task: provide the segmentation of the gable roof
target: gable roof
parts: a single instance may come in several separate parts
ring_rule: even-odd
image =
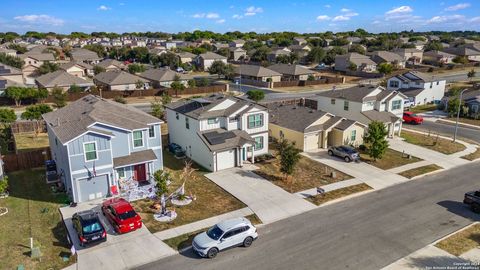
[[[460,47],[446,48],[443,50],[449,53],[461,56],[473,56],[480,55],[480,51],[479,51],[475,49],[463,46]]]
[[[18,55],[21,59],[30,58],[40,61],[55,61],[55,57],[54,57],[53,53],[30,53],[26,52],[28,53]]]
[[[150,125],[156,123],[161,123],[162,121],[134,107],[103,99],[97,96],[89,95],[71,103],[64,107],[52,112],[42,115],[47,124],[53,131],[57,137],[63,144],[87,132],[96,132],[88,127],[97,122],[127,130],[144,129]]]
[[[188,52],[179,52],[175,54],[181,58],[195,58],[196,56],[195,54]]]
[[[301,132],[305,132],[307,128],[319,119],[328,114],[328,113],[320,110],[316,110],[309,108],[301,106],[291,105],[272,105],[270,106],[266,105],[269,110],[269,123],[284,127],[292,130]],[[323,130],[319,126],[317,130]],[[311,133],[316,130],[310,130]]]
[[[372,53],[372,58],[377,57],[385,61],[386,62],[393,62],[395,61],[399,62],[403,62],[404,60],[401,56],[395,53],[387,51],[376,51]]]
[[[404,82],[428,82],[437,81],[435,78],[434,80],[434,76],[428,75],[424,73],[416,71],[409,71],[407,72],[399,75],[393,76]],[[437,80],[439,81],[441,81],[441,80]]]
[[[0,76],[17,75],[21,75],[23,74],[21,70],[14,67],[13,67],[0,63]]]
[[[382,111],[382,112],[374,110],[370,110],[368,111],[364,111],[360,113],[362,114],[372,121],[377,121],[385,123],[393,123],[397,122],[400,118],[390,112]]]
[[[335,60],[339,59],[343,59],[347,61],[352,62],[358,66],[363,64],[372,65],[376,65],[376,63],[367,56],[356,53],[348,53],[344,55],[339,55],[335,56]]]
[[[148,81],[141,77],[126,72],[124,71],[115,70],[111,71],[108,71],[97,74],[94,78],[94,80],[95,80],[108,85],[117,85],[134,84],[139,81],[145,82],[149,82]]]
[[[197,57],[199,57],[205,60],[216,60],[221,59],[219,60],[225,59],[226,61],[227,57],[211,52],[207,52],[202,54],[201,54]]]
[[[85,69],[93,69],[93,66],[87,63],[82,62],[70,61],[72,62],[65,63],[61,65],[60,66],[61,69],[66,70],[74,66],[78,66]]]
[[[97,53],[86,49],[80,48],[76,48],[71,51],[71,58],[74,60],[79,61],[98,60],[102,59],[97,54]]]
[[[376,96],[379,95],[371,96],[371,98],[366,98],[373,92],[377,89],[381,89],[381,90],[386,92],[390,92],[381,87],[377,87],[372,85],[361,85],[343,89],[326,91],[316,94],[319,96],[325,97],[342,99],[355,102],[361,102],[369,100],[376,100]]]
[[[217,129],[202,131],[197,133],[200,138],[205,144],[210,151],[218,151],[227,149],[231,149],[236,147],[240,147],[249,142],[253,144],[254,140],[246,131],[240,130],[234,130],[228,131],[224,129]],[[212,140],[213,137],[216,140]]]
[[[112,65],[120,69],[124,69],[126,66],[125,64],[117,60],[113,59],[106,59],[104,60],[103,60],[96,65],[97,66],[104,68],[107,68]]]
[[[138,75],[140,77],[153,81],[163,82],[174,81],[175,77],[175,76],[179,76],[180,80],[187,80],[191,78],[191,77],[182,73],[178,73],[168,68],[160,68],[156,69],[150,69],[143,72]]]
[[[293,76],[302,75],[315,74],[315,72],[304,67],[299,65],[283,64],[278,63],[280,64],[275,64],[268,67],[268,68],[272,70],[280,73],[284,75],[295,75]]]
[[[91,86],[94,84],[86,80],[70,74],[63,70],[58,70],[53,72],[45,74],[35,79],[37,83],[42,87],[48,88],[57,86],[62,87],[74,85],[81,86]]]
[[[235,73],[254,77],[266,77],[277,76],[281,76],[282,74],[273,70],[263,67],[259,65],[241,65],[235,68]]]

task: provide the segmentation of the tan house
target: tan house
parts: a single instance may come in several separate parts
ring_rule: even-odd
[[[423,51],[415,48],[399,48],[393,51],[393,52],[399,55],[408,63],[419,64],[422,62],[423,58]]]
[[[316,73],[315,72],[309,69],[299,65],[286,64],[282,64],[278,63],[280,64],[275,64],[268,67],[270,69],[277,72],[282,74],[282,80],[288,81],[301,80],[308,80],[308,76],[312,76]]]
[[[53,72],[45,74],[36,78],[35,82],[39,88],[44,88],[50,90],[56,87],[62,88],[66,92],[73,84],[86,90],[90,87],[94,85],[91,81],[86,80],[71,74],[70,74],[63,70],[58,70]]]
[[[24,64],[22,70],[24,76],[34,76],[38,68],[46,62],[55,62],[55,58],[53,54],[51,53],[26,53],[28,54],[23,54],[18,56],[24,61]]]
[[[424,62],[430,63],[433,64],[448,64],[453,63],[453,59],[457,56],[456,55],[441,51],[433,50],[432,51],[428,51],[423,54],[424,58]]]
[[[171,87],[172,82],[174,82],[176,76],[178,76],[179,80],[183,85],[188,86],[188,80],[193,78],[185,74],[179,73],[173,71],[167,67],[168,68],[150,69],[137,75],[151,82],[152,87],[156,88],[165,87]]]
[[[356,121],[347,119],[319,110],[314,110],[303,106],[295,105],[285,105],[281,104],[268,106],[269,112],[269,136],[278,140],[285,139],[293,143],[298,150],[305,151],[313,151],[330,147],[328,146],[349,145],[358,146],[363,143],[363,137],[366,126]]]
[[[140,90],[144,90],[149,89],[150,85],[149,81],[143,78],[136,75],[131,74],[124,71],[119,71],[115,70],[113,71],[109,71],[100,73],[95,76],[93,80],[96,85],[110,91],[117,91]]]
[[[84,77],[93,76],[94,74],[93,68],[94,67],[89,64],[81,62],[71,62],[60,65],[60,69],[61,69],[72,75],[79,77]]]
[[[179,59],[180,63],[184,64],[185,63],[190,63],[195,59],[196,55],[192,53],[188,52],[180,52],[176,54]]]
[[[376,72],[377,67],[377,63],[376,63],[367,56],[356,53],[348,53],[344,55],[339,55],[335,56],[335,70],[340,71],[356,71],[367,72],[371,73],[372,72]],[[351,70],[352,65],[353,67],[352,62],[356,68],[355,70]]]
[[[395,53],[387,51],[376,51],[371,54],[371,58],[374,62],[378,64],[385,63],[389,63],[398,68],[405,68],[405,65],[406,61],[399,55]]]
[[[236,61],[244,59],[247,57],[247,51],[242,48],[238,47],[230,47],[229,50],[230,56],[229,54],[229,59]]]
[[[97,55],[97,53],[86,49],[80,48],[76,48],[71,51],[71,60],[85,62],[93,65],[98,63],[103,59]]]
[[[22,85],[24,84],[23,74],[21,70],[7,65],[3,64],[0,63],[0,80],[5,80],[10,81],[11,84],[15,84]]]
[[[215,61],[221,61],[227,64],[227,57],[211,52],[207,52],[202,54],[201,54],[195,58],[195,61],[199,67],[205,71],[209,71],[208,70]]]
[[[277,82],[281,81],[282,74],[273,70],[257,65],[241,65],[235,68],[235,74],[241,77],[242,81],[248,84],[248,80],[264,82]]]
[[[98,66],[104,69],[105,69],[105,71],[124,70],[126,69],[126,65],[123,63],[117,60],[113,59],[105,59],[97,64],[96,66]]]

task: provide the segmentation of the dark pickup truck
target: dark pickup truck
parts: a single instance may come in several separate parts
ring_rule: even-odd
[[[463,202],[466,204],[471,206],[472,210],[476,213],[480,213],[480,190],[476,190],[478,191],[473,191],[465,193],[464,200]]]

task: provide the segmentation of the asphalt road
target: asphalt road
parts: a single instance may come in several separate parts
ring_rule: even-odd
[[[464,192],[478,189],[478,175],[480,164],[478,162],[426,177],[330,205],[284,220],[259,228],[259,239],[249,248],[236,248],[221,253],[213,260],[199,258],[190,251],[143,266],[137,269],[210,269],[226,269],[230,270],[245,269],[379,269],[421,248],[442,237],[478,220],[479,216],[471,212],[462,202]]]
[[[424,121],[421,125],[412,125],[404,123],[405,128],[417,130],[421,131],[438,133],[441,135],[445,135],[453,138],[454,130],[454,125],[428,121]],[[480,144],[480,129],[471,128],[463,127],[459,126],[457,136],[460,139],[465,139],[470,140],[476,142]]]

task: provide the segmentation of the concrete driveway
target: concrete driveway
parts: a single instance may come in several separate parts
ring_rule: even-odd
[[[269,223],[308,211],[316,208],[314,205],[294,194],[292,194],[273,184],[267,180],[246,169],[238,168],[229,169],[205,175],[218,185],[246,204],[265,224]]]
[[[116,234],[113,228],[101,213],[100,207],[101,201],[96,201],[79,204],[76,208],[68,207],[59,208],[68,231],[70,238],[78,253],[77,270],[83,270],[104,269],[108,270],[123,269],[128,269],[177,253],[167,245],[150,233],[145,226],[136,231],[121,235]],[[73,227],[71,218],[74,213],[87,210],[92,209],[99,214],[100,219],[107,231],[107,241],[96,245],[85,248],[81,247],[76,233]]]

